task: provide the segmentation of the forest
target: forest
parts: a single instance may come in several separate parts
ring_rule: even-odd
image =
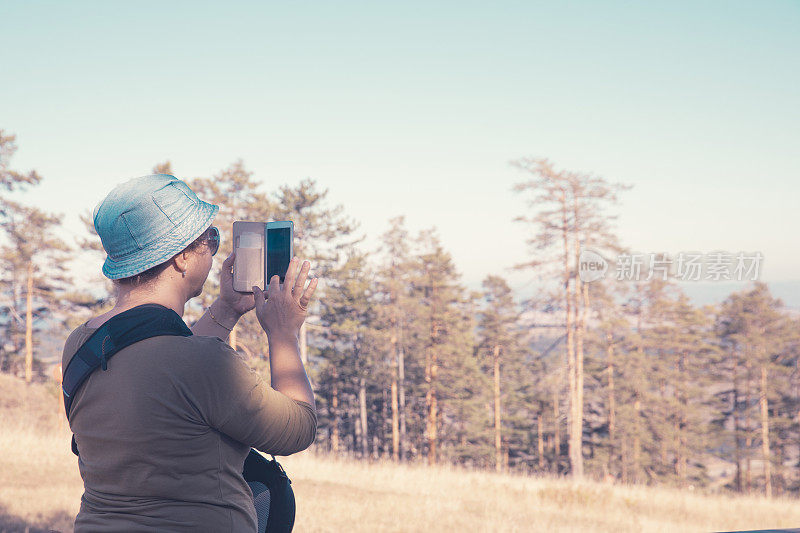
[[[315,447],[360,459],[447,464],[530,475],[583,477],[625,484],[663,485],[775,496],[800,490],[800,317],[771,294],[768,284],[755,280],[717,305],[695,306],[671,275],[618,279],[611,275],[588,282],[580,276],[581,252],[589,248],[605,258],[631,253],[615,234],[616,208],[629,187],[589,174],[560,169],[546,158],[520,158],[511,162],[520,172],[515,191],[527,200],[528,211],[509,214],[527,228],[527,263],[511,266],[529,272],[543,282],[535,295],[525,298],[511,290],[503,266],[483,279],[480,290],[469,290],[435,228],[412,234],[403,215],[388,219],[384,228],[368,228],[380,238],[381,248],[372,251],[364,245],[364,231],[342,205],[330,205],[327,189],[311,178],[267,191],[241,160],[208,177],[182,177],[202,199],[221,206],[215,223],[224,237],[203,295],[190,302],[183,319],[191,325],[216,296],[219,265],[231,251],[230,232],[234,220],[294,220],[296,256],[310,260],[321,282],[301,336],[302,356],[316,394],[319,423]],[[71,239],[62,238],[63,215],[36,208],[36,187],[46,178],[31,170],[17,170],[11,162],[17,148],[15,135],[0,131],[0,372],[23,377],[27,382],[52,380],[53,369],[42,361],[43,340],[64,339],[74,327],[114,306],[112,283],[99,275],[104,253],[91,221],[93,205],[79,206],[85,234]],[[229,341],[257,370],[268,375],[268,340],[250,312],[237,325]],[[76,284],[69,260],[84,253],[96,258],[97,282],[90,287]],[[174,174],[169,160],[141,172]]]

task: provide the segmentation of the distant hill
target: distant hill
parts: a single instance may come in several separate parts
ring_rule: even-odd
[[[678,282],[678,285],[696,305],[718,304],[725,300],[730,294],[747,289],[751,282],[687,282]],[[795,311],[800,312],[800,280],[785,280],[783,281],[770,281],[766,282],[773,296],[781,299],[787,308]],[[518,289],[515,296],[517,301],[522,301],[535,295],[541,286],[531,283]],[[481,291],[481,282],[466,283],[469,290]]]
[[[681,282],[680,286],[693,302],[698,305],[721,303],[732,293],[748,289],[749,282]],[[782,281],[766,282],[773,296],[781,299],[787,308],[800,311],[800,280],[792,280],[788,281]]]

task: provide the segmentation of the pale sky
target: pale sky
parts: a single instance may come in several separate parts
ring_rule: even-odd
[[[475,286],[490,272],[507,276],[513,288],[522,289],[535,274],[507,272],[506,267],[525,260],[525,229],[510,220],[525,211],[524,200],[510,190],[523,176],[507,163],[522,156],[548,157],[560,168],[594,173],[609,180],[633,184],[619,208],[618,233],[623,243],[641,252],[759,251],[765,255],[761,279],[777,282],[800,279],[800,256],[794,232],[800,225],[800,1],[743,2],[231,2],[214,6],[192,2],[3,2],[0,10],[0,128],[19,137],[13,169],[36,169],[45,179],[26,199],[42,208],[63,213],[71,232],[81,232],[77,214],[92,207],[119,181],[148,173],[153,165],[169,158],[178,177],[210,176],[240,157],[268,191],[310,177],[329,190],[332,204],[341,203],[373,244],[392,216],[404,214],[412,231],[435,225],[468,285]]]

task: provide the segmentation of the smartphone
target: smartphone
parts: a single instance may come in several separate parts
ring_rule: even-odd
[[[233,248],[235,252],[235,258],[233,272],[233,289],[238,292],[251,292],[254,285],[263,289],[265,285],[265,257],[266,225],[262,222],[234,221],[233,226]]]
[[[283,284],[288,266],[293,254],[293,221],[260,222],[234,221],[233,226],[233,245],[236,255],[233,271],[233,287],[235,291],[247,293],[252,292],[253,284],[265,290],[272,276],[278,275]]]
[[[266,223],[266,230],[267,236],[266,243],[266,274],[265,279],[268,284],[275,274],[280,277],[280,283],[284,283],[285,274],[288,269],[289,263],[293,255],[293,221],[276,221]]]

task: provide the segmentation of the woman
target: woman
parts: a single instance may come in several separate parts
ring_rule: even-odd
[[[287,455],[306,449],[314,440],[317,422],[314,395],[299,355],[298,336],[318,280],[308,280],[310,265],[306,260],[298,271],[298,258],[291,260],[282,288],[276,275],[270,282],[266,295],[256,286],[252,295],[232,291],[233,253],[224,261],[220,275],[220,296],[191,328],[193,336],[156,336],[131,344],[108,361],[107,371],[94,371],[73,397],[69,420],[79,452],[79,467],[85,488],[74,531],[256,531],[257,520],[250,489],[241,475],[243,463],[251,447],[270,454]],[[199,200],[185,183],[172,176],[159,174],[133,179],[114,188],[95,210],[93,222],[107,255],[102,272],[115,283],[116,297],[115,308],[75,328],[65,343],[62,368],[99,326],[114,315],[143,304],[160,304],[183,316],[186,301],[200,295],[219,244],[219,231],[211,225],[219,207]],[[240,317],[253,308],[269,340],[271,387],[224,341]]]

